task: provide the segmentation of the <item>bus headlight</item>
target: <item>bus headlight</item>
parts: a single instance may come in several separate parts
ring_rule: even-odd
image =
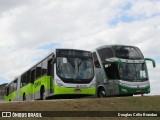
[[[56,79],[56,82],[58,86],[63,87],[64,87],[63,83],[61,83],[63,82],[58,79]]]

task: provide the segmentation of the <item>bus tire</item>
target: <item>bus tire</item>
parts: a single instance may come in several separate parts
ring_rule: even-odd
[[[40,96],[40,100],[45,100],[46,98],[45,89],[43,85],[41,88]]]
[[[106,97],[106,92],[104,88],[102,87],[98,89],[98,96],[99,98],[103,98]]]
[[[26,96],[24,92],[23,97],[23,101],[26,101]]]

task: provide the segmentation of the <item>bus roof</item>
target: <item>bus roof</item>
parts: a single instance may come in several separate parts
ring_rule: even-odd
[[[120,46],[124,46],[133,47],[137,48],[138,47],[131,45],[127,45],[117,44],[114,44],[110,45],[104,45],[96,48],[96,49],[100,49],[108,47]]]

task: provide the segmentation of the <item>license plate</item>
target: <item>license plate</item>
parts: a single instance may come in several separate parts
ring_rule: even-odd
[[[74,92],[79,93],[82,91],[79,89],[75,89]]]
[[[136,90],[137,93],[141,93],[141,90]]]

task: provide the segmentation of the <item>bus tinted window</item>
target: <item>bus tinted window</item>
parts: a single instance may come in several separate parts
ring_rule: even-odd
[[[24,73],[21,78],[21,82],[22,84],[20,85],[25,86],[26,84],[27,79],[27,75],[28,74]]]
[[[141,52],[137,47],[127,46],[115,46],[113,47],[116,57],[127,59],[143,59],[144,58]]]
[[[31,71],[31,83],[34,83],[35,77],[35,69]]]
[[[10,85],[9,91],[10,89],[9,93],[13,92],[14,90],[14,84],[13,81]]]
[[[42,63],[42,75],[46,74],[47,72],[47,64],[48,60],[46,58]]]
[[[29,79],[31,79],[30,74],[30,69],[27,73],[27,75],[26,84],[30,83],[31,80]]]
[[[105,71],[107,75],[108,79],[119,79],[119,75],[118,68],[116,64],[117,63],[108,63],[110,64],[106,64],[105,67]]]
[[[88,57],[92,58],[92,53],[87,51],[75,50],[68,50],[62,49],[58,49],[57,48],[56,53],[58,57],[65,56],[71,56],[84,57]]]
[[[17,78],[14,82],[14,91],[17,90]]]
[[[109,58],[115,57],[114,56],[114,55],[111,48],[103,48],[99,50],[98,51],[98,52],[102,61],[102,63],[105,63],[106,60],[104,59]]]
[[[6,90],[6,96],[10,95],[9,94],[9,87],[7,87]]]
[[[93,52],[93,55],[94,61],[98,60],[96,53],[97,52]]]
[[[12,83],[9,85],[9,93],[11,93],[12,89],[11,85]]]
[[[36,78],[39,78],[41,76],[41,72],[42,68],[41,67],[41,63],[37,65],[36,70]]]
[[[93,52],[94,63],[95,67],[100,68],[100,65],[96,52]]]
[[[52,65],[52,60],[51,58],[48,62],[48,71],[47,75],[52,76],[52,71],[53,73],[52,68],[53,70]]]

